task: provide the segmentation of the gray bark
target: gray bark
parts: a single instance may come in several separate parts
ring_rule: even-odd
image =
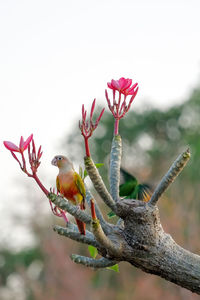
[[[165,279],[199,294],[200,294],[200,256],[199,256],[188,251],[177,245],[170,235],[164,232],[160,222],[159,213],[157,206],[150,206],[145,203],[140,201],[127,199],[117,203],[117,213],[124,221],[124,226],[119,228],[115,234],[114,233],[109,237],[117,242],[123,250],[119,252],[119,257],[113,255],[108,249],[106,257],[112,260],[119,261],[126,261],[148,273],[159,275]]]
[[[110,173],[111,195],[107,190],[91,158],[86,156],[85,161],[85,165],[91,180],[95,188],[107,206],[111,208],[119,218],[119,220],[116,225],[108,224],[103,218],[97,205],[97,212],[100,217],[99,219],[92,219],[89,215],[66,203],[66,200],[51,193],[49,197],[53,203],[62,209],[66,210],[76,217],[88,224],[91,223],[92,232],[88,233],[85,237],[81,237],[79,233],[73,231],[69,228],[64,230],[57,227],[54,229],[59,233],[80,242],[96,246],[102,258],[97,260],[77,255],[70,256],[74,262],[96,268],[102,268],[113,265],[121,261],[126,261],[148,273],[154,274],[198,294],[200,294],[200,256],[190,252],[177,245],[170,235],[165,233],[160,222],[159,212],[156,203],[164,192],[183,169],[190,157],[189,150],[185,151],[176,159],[155,190],[150,201],[146,203],[145,202],[131,199],[125,199],[119,200],[119,170],[121,158],[121,139],[115,138],[113,144],[111,155],[111,168]]]

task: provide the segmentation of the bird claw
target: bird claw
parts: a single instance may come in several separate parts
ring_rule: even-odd
[[[54,188],[50,187],[50,192],[54,194],[55,194],[55,188],[53,187]]]

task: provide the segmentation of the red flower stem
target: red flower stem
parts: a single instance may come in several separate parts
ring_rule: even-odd
[[[53,213],[54,213],[53,206],[51,200],[49,199],[50,206]]]
[[[47,197],[49,193],[49,192],[43,185],[35,173],[30,177],[33,177],[37,183],[38,185],[44,193]]]
[[[85,145],[86,156],[89,157],[90,157],[90,151],[89,147],[88,138],[86,137],[84,137]]]
[[[121,92],[119,92],[119,98],[117,106],[117,114],[118,112],[120,107],[121,99]]]
[[[92,198],[91,201],[91,211],[92,219],[95,220],[97,219],[96,215],[95,208],[94,200]]]
[[[21,170],[22,168],[22,167],[21,163],[17,157],[14,153],[13,151],[10,151],[15,160],[19,163]]]
[[[114,134],[115,136],[118,135],[119,125],[119,118],[115,118],[114,130]]]
[[[27,172],[26,167],[26,163],[23,152],[21,152],[22,159],[23,165],[23,169],[26,173]]]
[[[69,223],[69,221],[64,212],[62,211],[61,210],[61,214],[66,223]]]

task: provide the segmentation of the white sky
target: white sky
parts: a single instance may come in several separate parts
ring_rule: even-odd
[[[8,140],[18,143],[21,134],[26,138],[30,133],[34,133],[36,143],[42,144],[44,152],[43,162],[41,168],[44,179],[46,173],[53,185],[57,171],[50,165],[50,160],[57,152],[65,133],[69,132],[71,124],[80,116],[82,102],[88,106],[96,96],[98,103],[105,103],[104,94],[106,83],[113,78],[126,77],[131,78],[139,83],[140,89],[132,109],[146,104],[148,99],[153,106],[165,108],[184,99],[199,80],[200,50],[200,0],[170,0],[166,1],[158,0],[105,0],[97,1],[93,0],[55,1],[50,0],[28,1],[0,0],[0,92],[1,114],[0,121],[1,131],[0,140],[1,146],[3,140]],[[24,177],[8,151],[2,146],[0,154],[0,163],[2,168],[0,185],[1,191],[0,208],[5,216],[9,206],[14,205],[16,190],[19,198],[18,185],[23,183]],[[64,148],[63,153],[68,151]]]

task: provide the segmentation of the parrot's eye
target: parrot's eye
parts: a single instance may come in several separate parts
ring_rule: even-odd
[[[56,159],[61,160],[62,160],[62,157],[59,157]]]

